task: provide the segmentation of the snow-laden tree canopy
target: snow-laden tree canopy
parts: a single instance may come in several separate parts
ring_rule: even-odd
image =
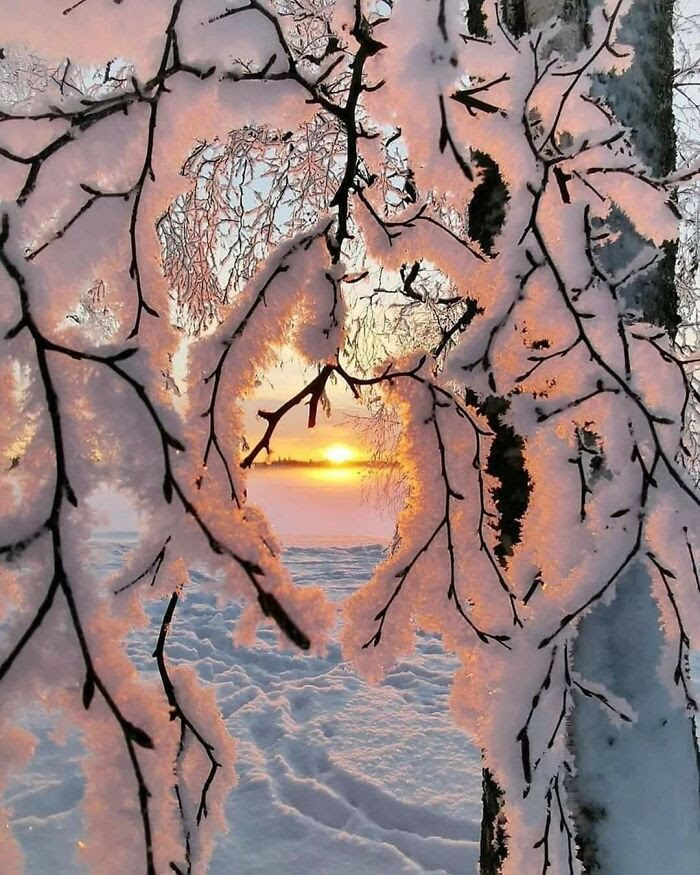
[[[636,720],[629,705],[576,671],[570,657],[579,621],[594,604],[609,597],[633,562],[649,567],[663,620],[666,649],[661,671],[679,707],[692,706],[686,664],[691,635],[700,622],[696,494],[680,460],[694,358],[679,355],[662,329],[645,323],[624,297],[626,285],[658,263],[661,245],[678,233],[673,193],[694,168],[656,179],[635,154],[628,131],[591,87],[593,76],[625,68],[632,56],[616,35],[630,3],[604,1],[592,9],[588,44],[576,52],[554,22],[515,40],[494,4],[484,3],[484,37],[468,33],[465,7],[454,0],[153,0],[146,4],[83,0],[61,9],[53,0],[7,0],[4,10],[0,132],[2,385],[3,502],[0,519],[2,607],[2,783],[32,754],[33,740],[13,719],[30,700],[50,706],[85,734],[87,860],[100,872],[204,871],[233,777],[233,747],[211,694],[188,668],[167,663],[167,633],[192,566],[213,572],[219,598],[248,601],[235,641],[252,643],[259,623],[274,623],[290,646],[322,649],[335,617],[321,590],[293,588],[262,511],[246,503],[245,476],[289,408],[307,402],[312,426],[329,379],[344,382],[360,400],[380,398],[401,417],[400,457],[409,487],[396,549],[344,608],[344,653],[372,681],[413,647],[416,629],[435,631],[462,662],[451,694],[454,716],[476,739],[503,792],[509,847],[505,873],[580,872],[567,780],[573,769],[565,725],[576,693],[595,699],[615,723]],[[140,515],[140,545],[114,579],[98,579],[86,559],[95,492],[106,487],[127,495]],[[267,429],[257,446],[246,447],[240,404],[286,342],[319,372],[281,409],[263,414]],[[514,519],[489,458],[505,427],[522,454],[523,493]],[[647,242],[625,272],[611,272],[601,253],[612,233],[606,221],[614,204]],[[162,627],[153,648],[158,680],[142,677],[125,652],[128,635],[144,623],[149,599],[163,604]],[[505,186],[505,205],[491,237],[475,226],[473,205],[489,172]],[[409,306],[380,333],[371,308],[357,321],[358,303],[367,293],[386,302],[398,293]],[[20,853],[7,829],[0,832],[7,871],[21,868]]]

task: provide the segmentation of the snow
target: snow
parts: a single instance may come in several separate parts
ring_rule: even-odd
[[[672,860],[673,875],[695,875],[700,857],[700,836],[693,797],[697,792],[697,776],[683,764],[692,761],[694,752],[688,725],[690,715],[681,707],[671,708],[671,695],[657,668],[664,642],[654,602],[649,598],[650,578],[644,567],[637,563],[624,575],[613,603],[596,608],[595,621],[577,641],[576,666],[587,678],[594,678],[614,693],[623,697],[636,712],[633,725],[614,725],[614,721],[600,718],[600,705],[590,698],[579,697],[571,722],[571,737],[577,751],[578,782],[577,791],[580,808],[593,812],[603,803],[606,812],[599,818],[592,816],[588,827],[597,847],[602,871],[623,875],[664,871]],[[644,827],[649,823],[656,825],[652,832]]]
[[[261,465],[254,467],[247,484],[250,501],[264,508],[270,524],[280,539],[286,544],[331,546],[381,542],[390,543],[395,527],[395,514],[368,499],[373,482],[366,469],[360,466],[293,468]]]
[[[449,717],[447,698],[457,659],[444,654],[436,637],[421,633],[415,655],[400,661],[379,686],[367,686],[342,659],[336,633],[325,656],[305,656],[275,647],[273,634],[263,630],[255,647],[234,648],[230,632],[242,609],[236,602],[218,609],[213,594],[204,592],[205,576],[193,570],[191,584],[170,634],[166,651],[169,661],[194,665],[202,682],[214,689],[228,729],[237,740],[237,784],[226,804],[228,830],[218,839],[208,872],[283,873],[294,875],[328,871],[330,865],[337,874],[460,873],[475,871],[478,854],[481,774],[480,755]],[[80,735],[71,734],[62,745],[51,739],[52,717],[34,710],[26,714],[26,726],[40,738],[34,759],[8,786],[7,804],[12,812],[12,824],[25,855],[27,872],[52,872],[63,875],[83,872],[80,842],[87,842],[79,809],[84,787],[80,761],[82,750]],[[337,547],[288,547],[283,556],[297,584],[323,584],[332,600],[339,603],[367,579],[383,555],[383,547],[373,544]],[[113,531],[93,541],[93,555],[100,572],[112,573],[128,556],[133,535]],[[150,606],[151,627],[135,635],[128,649],[136,664],[146,672],[154,671],[152,652],[162,605]]]
[[[202,683],[214,690],[228,730],[237,739],[236,770],[239,781],[226,802],[227,829],[218,839],[207,871],[302,875],[332,870],[340,875],[414,873],[467,873],[476,871],[481,810],[481,765],[479,752],[453,723],[448,711],[448,695],[458,660],[444,653],[437,637],[420,632],[414,655],[398,662],[379,685],[369,686],[342,660],[336,632],[325,656],[305,656],[275,647],[273,634],[263,630],[255,647],[233,647],[230,632],[241,612],[240,604],[230,603],[221,609],[205,585],[215,583],[202,574],[191,570],[192,581],[169,638],[166,654],[170,662],[195,666]],[[80,760],[84,752],[80,735],[57,736],[51,714],[32,709],[22,723],[39,738],[33,758],[14,774],[6,792],[12,827],[25,855],[26,871],[74,875],[88,870],[80,862],[86,837],[80,804],[85,789]],[[283,555],[296,584],[323,584],[333,602],[340,602],[361,585],[384,556],[384,547],[372,543],[334,546],[287,546]],[[91,542],[95,569],[109,575],[124,563],[134,546],[134,533],[111,530]],[[162,606],[157,603],[150,606],[151,625],[132,639],[129,650],[138,668],[153,672],[152,651]],[[644,871],[634,847],[652,850],[662,830],[648,844],[629,822],[621,827],[630,840],[624,847],[625,872]],[[595,740],[585,748],[598,762],[597,773],[612,794],[624,794],[627,781],[607,776],[606,745]],[[665,778],[647,757],[649,796],[639,800],[639,805],[654,804]],[[616,730],[610,722],[607,735],[628,746],[627,725]],[[641,730],[643,740],[660,732],[650,715]],[[605,676],[605,666],[579,665],[591,678]],[[683,813],[675,793],[665,796],[673,817]],[[692,873],[692,864],[675,859],[675,872]],[[700,656],[693,654],[693,666],[698,676]],[[661,684],[657,696],[667,695]]]
[[[158,1],[147,20],[105,32],[75,55],[87,27],[98,18],[71,15],[54,33],[42,0],[8,37],[48,57],[60,46],[80,65],[104,63],[107,57],[126,58],[153,95],[122,132],[71,109],[76,134],[34,165],[12,211],[5,267],[23,264],[24,246],[52,245],[34,250],[17,283],[23,318],[6,338],[14,366],[34,375],[25,395],[37,424],[34,446],[12,478],[18,507],[27,463],[51,474],[40,482],[20,526],[38,534],[27,550],[33,565],[47,567],[53,543],[54,583],[80,607],[69,620],[62,600],[8,681],[11,699],[30,702],[30,694],[72,709],[87,749],[85,822],[65,831],[69,860],[75,852],[109,873],[133,870],[140,847],[130,844],[134,796],[104,817],[112,800],[126,800],[125,745],[117,745],[120,725],[143,791],[132,741],[145,749],[102,688],[86,720],[71,685],[80,674],[75,637],[83,641],[86,690],[102,679],[126,703],[158,745],[159,758],[142,754],[153,812],[141,811],[150,872],[151,815],[159,871],[181,835],[173,795],[168,795],[177,729],[116,645],[128,634],[136,666],[153,673],[154,604],[183,581],[184,560],[194,567],[210,551],[210,596],[202,578],[186,594],[167,652],[186,705],[210,732],[219,732],[216,710],[208,707],[216,694],[229,728],[240,739],[241,781],[231,800],[247,794],[239,822],[235,805],[211,867],[227,868],[249,846],[250,866],[310,869],[329,858],[374,871],[461,871],[474,860],[477,820],[465,812],[467,778],[452,766],[458,763],[478,779],[479,757],[452,727],[445,712],[445,685],[455,672],[454,715],[468,723],[504,791],[512,847],[505,871],[521,874],[564,865],[564,842],[548,845],[553,787],[567,836],[577,811],[559,796],[571,759],[564,738],[571,703],[584,682],[599,700],[605,678],[568,672],[578,621],[594,603],[610,597],[634,555],[651,549],[653,531],[669,532],[649,557],[662,573],[653,579],[669,651],[689,647],[674,590],[693,587],[690,502],[697,501],[674,465],[682,424],[671,415],[680,405],[684,382],[653,338],[633,333],[625,296],[595,260],[613,202],[648,240],[661,243],[676,232],[666,205],[670,184],[648,178],[647,156],[632,156],[617,124],[600,108],[578,106],[591,87],[590,75],[621,68],[618,28],[627,1],[592,9],[591,47],[581,57],[549,58],[547,30],[542,44],[498,35],[492,43],[459,46],[456,21],[459,3],[449,3],[444,25],[433,4],[398,3],[381,36],[388,46],[357,35],[353,75],[367,59],[365,91],[344,85],[342,70],[322,82],[232,82],[180,68],[175,40],[178,1],[163,44],[166,3]],[[405,430],[400,457],[407,464],[410,502],[402,515],[401,547],[359,596],[354,591],[382,557],[345,548],[347,566],[361,570],[340,578],[333,549],[286,553],[302,587],[297,592],[271,548],[267,521],[243,504],[245,479],[235,463],[243,434],[241,404],[285,340],[311,362],[332,358],[345,339],[337,290],[356,245],[388,268],[426,258],[487,310],[447,357],[445,374],[484,397],[492,391],[511,398],[510,420],[525,443],[533,493],[512,567],[495,559],[494,504],[486,459],[491,443],[482,418],[475,420],[429,363],[388,379]],[[263,128],[274,117],[280,144],[310,124],[315,99],[348,128],[346,180],[330,200],[324,186],[307,215],[258,248],[219,327],[186,349],[174,325],[155,224],[174,197],[184,198],[181,164],[202,136],[209,157],[216,137],[247,120]],[[82,515],[82,501],[103,483],[117,485],[133,497],[146,531],[130,563],[141,568],[172,540],[158,586],[126,593],[113,611],[99,589],[112,581],[86,567],[82,553],[91,520]],[[511,197],[498,251],[490,262],[466,240],[462,207],[472,191],[460,149],[479,146],[499,163]],[[381,153],[363,150],[373,125],[398,127],[418,189],[390,223],[381,221],[384,206],[361,194],[357,176],[369,189]],[[106,360],[103,347],[79,324],[64,327],[98,277],[105,288],[124,343],[139,330],[138,347]],[[273,57],[265,69],[267,39],[287,53],[300,51],[290,22],[274,32],[255,12],[259,4],[236,6],[242,25],[225,24],[256,47],[259,77],[284,75]],[[324,650],[323,628],[331,624],[322,588],[351,595],[343,642],[354,663],[383,687],[366,688],[341,662],[337,635]],[[31,771],[43,809],[18,825],[26,843],[56,855],[59,842],[35,842],[47,817],[50,786],[43,766],[49,724],[27,727],[45,735]],[[273,615],[314,653],[304,658],[252,644],[258,621]],[[74,212],[90,190],[78,182],[131,184],[116,200],[103,193],[87,221]],[[183,51],[197,61],[225,43],[202,25]],[[602,473],[572,454],[584,430],[601,446]],[[209,296],[224,262],[213,256],[223,241],[210,241],[201,279]],[[486,91],[493,104],[479,111],[457,111],[451,98]],[[0,759],[26,760],[31,743],[25,735],[3,743]],[[520,620],[517,603],[537,570],[543,584]],[[439,770],[426,754],[435,742],[457,744]],[[664,656],[663,675],[674,696],[683,674]],[[196,170],[189,197],[198,198],[215,176]],[[548,362],[524,392],[520,378],[529,362]],[[437,629],[462,663],[434,654]],[[144,103],[134,82],[122,89],[124,112],[130,103]],[[247,189],[238,207],[249,210],[268,185]],[[184,665],[195,665],[206,684],[196,696]],[[333,146],[322,149],[323,177],[340,159]],[[13,618],[12,641],[39,582]],[[287,147],[259,153],[275,166]],[[59,857],[30,861],[29,869],[58,865]],[[289,75],[298,80],[303,58],[289,59]],[[345,106],[319,96],[350,91]],[[67,779],[55,786],[65,816]],[[259,598],[238,618],[244,592]],[[81,220],[82,237],[67,227],[68,215]],[[562,511],[561,493],[583,495]],[[149,86],[147,73],[160,63],[159,83]],[[46,527],[47,489],[57,484]],[[342,208],[349,193],[366,208]],[[137,598],[144,592],[152,603],[143,614]],[[457,808],[450,809],[442,788],[448,784]],[[216,14],[219,2],[191,5]]]

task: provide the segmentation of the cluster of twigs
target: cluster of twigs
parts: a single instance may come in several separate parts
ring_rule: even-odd
[[[218,538],[206,520],[206,512],[193,501],[173,469],[172,453],[185,453],[185,445],[166,428],[145,386],[129,373],[127,361],[139,351],[132,344],[113,354],[102,356],[70,347],[52,339],[38,327],[31,303],[34,290],[28,288],[21,265],[8,254],[7,247],[11,231],[8,214],[3,215],[0,239],[0,263],[15,285],[21,308],[21,317],[5,336],[10,341],[26,330],[34,343],[36,368],[43,386],[46,406],[52,429],[55,484],[53,499],[45,521],[34,530],[0,547],[0,555],[13,562],[37,540],[50,539],[53,570],[44,596],[27,627],[0,665],[0,680],[7,673],[48,616],[59,592],[65,598],[85,666],[83,705],[89,709],[96,690],[105,701],[121,731],[137,785],[139,808],[144,833],[146,872],[155,873],[150,799],[138,748],[153,749],[153,741],[146,732],[126,716],[125,708],[114,699],[98,670],[89,645],[90,629],[86,629],[62,558],[61,520],[65,502],[77,507],[79,499],[68,478],[68,452],[62,420],[70,413],[62,407],[52,373],[51,356],[68,357],[76,361],[105,367],[136,394],[162,446],[162,495],[167,504],[177,501],[205,536],[213,553],[228,557],[240,568],[252,586],[261,609],[299,648],[308,649],[311,639],[296,625],[274,594],[265,588],[261,566],[242,556]],[[149,119],[140,174],[128,190],[104,191],[82,183],[87,200],[50,238],[25,254],[29,262],[46,254],[52,244],[74,230],[99,200],[107,198],[130,202],[129,229],[131,256],[129,268],[136,294],[135,314],[127,340],[137,337],[144,313],[154,318],[160,314],[148,303],[139,262],[139,228],[140,206],[145,185],[155,182],[153,162],[159,103],[181,73],[203,80],[214,74],[216,68],[199,69],[180,60],[177,26],[183,0],[175,0],[165,32],[160,63],[156,74],[144,83],[132,76],[104,96],[78,98],[72,108],[69,103],[36,113],[18,114],[3,112],[0,121],[54,122],[65,130],[29,157],[0,147],[0,158],[27,167],[27,174],[16,201],[21,207],[31,198],[41,173],[50,172],[51,159],[86,131],[117,114],[128,115],[131,108],[141,104],[148,106]],[[180,596],[176,590],[167,605],[154,655],[173,719],[180,720],[181,732],[176,765],[177,777],[187,732],[192,734],[209,758],[211,768],[202,786],[196,821],[207,815],[207,794],[219,767],[214,748],[179,704],[176,688],[170,678],[165,659],[165,640]],[[150,575],[153,585],[164,559],[169,538],[142,575],[114,590],[116,595]],[[190,833],[181,801],[180,778],[176,777],[175,791],[183,821],[187,852],[187,872],[191,872]],[[213,414],[216,397],[212,403],[212,435],[203,464],[212,446],[224,457],[216,435]],[[59,89],[63,95],[68,64]],[[239,502],[232,484],[232,499]],[[79,4],[65,11],[77,11]]]

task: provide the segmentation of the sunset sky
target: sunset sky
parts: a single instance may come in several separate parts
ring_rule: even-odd
[[[380,499],[381,489],[376,473],[361,464],[371,456],[361,431],[348,417],[366,414],[345,385],[328,383],[328,391],[332,406],[330,418],[319,408],[316,426],[310,430],[307,425],[308,407],[305,402],[291,410],[280,422],[272,438],[270,461],[289,459],[330,463],[330,467],[308,468],[266,468],[266,452],[261,453],[248,480],[249,501],[263,508],[278,537],[287,545],[324,542],[338,544],[389,542],[394,532],[396,512]],[[267,373],[256,395],[244,403],[247,442],[252,448],[265,431],[265,423],[257,414],[257,410],[275,410],[312,380],[316,371],[303,365],[292,351],[288,349],[277,366]]]
[[[287,458],[303,461],[328,461],[327,450],[340,444],[353,452],[353,458],[347,461],[361,461],[369,457],[369,451],[360,429],[348,417],[363,415],[366,411],[354,398],[345,385],[335,384],[329,381],[327,388],[332,407],[330,419],[319,407],[316,425],[312,430],[307,427],[308,405],[304,402],[292,410],[281,420],[275,432],[271,443],[272,451],[270,461]],[[314,369],[304,366],[292,351],[288,350],[278,365],[267,373],[263,383],[253,397],[244,402],[246,438],[250,447],[254,446],[265,430],[265,423],[257,414],[259,410],[274,410],[304,387],[317,374]],[[263,451],[257,459],[257,463],[265,463],[266,455]]]

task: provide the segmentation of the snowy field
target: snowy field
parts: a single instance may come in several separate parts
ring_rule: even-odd
[[[368,687],[343,663],[335,640],[324,659],[273,649],[271,635],[262,634],[255,649],[232,648],[230,631],[241,609],[234,603],[222,611],[194,585],[180,608],[168,641],[167,656],[196,665],[203,680],[216,686],[219,703],[232,733],[238,740],[238,785],[228,798],[228,833],[220,837],[209,871],[229,875],[309,875],[313,873],[393,875],[425,872],[463,874],[477,871],[480,808],[480,764],[478,752],[451,722],[446,701],[456,660],[443,654],[437,639],[422,635],[416,656],[399,664],[380,687]],[[8,801],[14,813],[14,826],[25,852],[27,873],[64,875],[86,871],[78,861],[77,842],[81,834],[80,800],[83,792],[79,738],[60,748],[48,740],[49,719],[36,717],[28,724],[42,739],[31,765],[10,788]],[[288,547],[284,555],[298,583],[322,583],[335,601],[343,599],[366,578],[382,556],[381,546]],[[106,572],[118,568],[127,546],[126,536],[100,540],[95,559]],[[152,668],[155,627],[134,642],[132,656],[144,667]]]

